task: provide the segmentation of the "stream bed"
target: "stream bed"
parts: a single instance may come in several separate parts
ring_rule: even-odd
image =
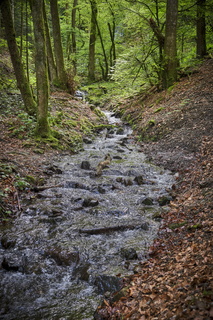
[[[146,258],[146,251],[156,236],[160,221],[159,217],[169,201],[168,191],[175,181],[171,173],[148,162],[145,156],[139,149],[131,135],[132,131],[128,126],[122,125],[118,119],[109,112],[105,112],[110,124],[118,124],[116,128],[104,129],[95,140],[85,139],[84,150],[74,156],[64,155],[59,157],[45,170],[49,171],[50,177],[47,185],[52,187],[38,191],[33,199],[28,200],[27,209],[15,220],[14,224],[0,229],[0,319],[10,320],[15,319],[21,320],[48,319],[62,320],[66,319],[85,320],[93,319],[93,314],[106,292],[114,292],[122,288],[122,280],[117,275],[121,276],[131,274],[138,263]],[[96,176],[96,167],[109,153],[112,160],[110,164],[102,170],[102,174]]]

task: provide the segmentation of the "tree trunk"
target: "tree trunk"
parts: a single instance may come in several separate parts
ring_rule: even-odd
[[[97,17],[96,18],[96,25],[98,33],[100,40],[103,53],[104,58],[105,70],[103,74],[103,79],[106,80],[108,79],[108,72],[109,70],[107,57],[105,49],[103,40],[101,32],[98,24]]]
[[[49,135],[48,112],[49,88],[48,72],[47,63],[47,58],[45,38],[45,30],[43,14],[43,0],[31,0],[31,6],[33,21],[34,32],[35,44],[35,63],[36,71],[37,93],[37,102],[38,106],[37,117],[37,123],[36,134],[42,137],[46,137]]]
[[[178,5],[178,0],[167,0],[166,17],[165,43],[164,44],[164,62],[163,83],[163,88],[167,88],[174,84],[174,83],[177,79],[177,67],[178,63],[177,58],[176,39],[177,27]]]
[[[4,24],[5,28],[5,32],[9,50],[17,82],[18,88],[20,89],[26,112],[30,115],[35,115],[36,111],[36,103],[33,97],[31,89],[28,81],[25,72],[18,47],[16,42],[15,33],[12,16],[12,13],[10,4],[10,0],[2,0],[0,4],[1,11]]]
[[[76,39],[76,34],[75,30],[76,26],[76,12],[78,1],[79,0],[74,0],[73,4],[72,13],[72,19],[71,23],[72,27],[72,33],[71,31],[72,41],[71,50],[72,56],[73,54],[72,61],[75,75],[77,72],[77,67],[76,54],[77,50]]]
[[[55,64],[53,52],[51,42],[49,29],[46,12],[45,4],[44,2],[43,9],[44,20],[45,30],[46,39],[47,55],[48,62],[49,78],[51,83],[54,83],[56,80],[57,82],[57,75],[56,66]]]
[[[113,27],[111,27],[110,23],[108,23],[108,27],[110,35],[111,41],[112,45],[111,43],[110,54],[110,67],[113,67],[115,65],[116,59],[116,54],[115,37],[115,23],[113,20]]]
[[[63,89],[67,89],[68,82],[65,70],[63,53],[61,37],[60,23],[59,19],[58,6],[57,0],[50,0],[50,6],[52,22],[53,35],[55,56],[57,73],[58,81],[58,86]]]
[[[97,7],[96,0],[90,0],[91,8],[91,25],[90,30],[89,49],[89,60],[88,73],[88,77],[90,81],[95,81],[95,52],[96,34],[96,27],[97,11]]]
[[[197,24],[196,28],[197,34],[197,57],[198,59],[202,59],[206,54],[206,28],[205,17],[205,13],[206,7],[205,9],[206,1],[207,0],[199,0],[197,3]]]

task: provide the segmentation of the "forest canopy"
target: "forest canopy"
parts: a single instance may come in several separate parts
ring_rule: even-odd
[[[96,82],[107,82],[103,92],[108,91],[113,88],[113,94],[127,96],[145,90],[151,86],[157,86],[159,90],[170,87],[189,68],[208,55],[212,56],[213,6],[212,0],[166,0],[153,0],[148,2],[139,0],[30,0],[2,0],[0,5],[1,11],[0,40],[1,50],[8,44],[18,86],[22,94],[26,110],[30,115],[37,114],[37,132],[45,136],[49,131],[47,116],[47,109],[49,93],[49,87],[59,88],[73,94],[77,88]],[[0,85],[3,89],[7,84],[1,81]],[[33,94],[37,85],[37,99]]]

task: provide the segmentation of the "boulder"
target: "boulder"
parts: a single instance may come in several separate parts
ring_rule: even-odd
[[[81,165],[81,169],[88,170],[90,170],[90,162],[86,160],[84,161],[82,161]]]
[[[106,292],[112,292],[110,293],[116,292],[122,289],[123,285],[122,279],[114,276],[102,275],[100,275],[95,278],[94,284],[97,288],[97,290],[99,294],[103,294]]]

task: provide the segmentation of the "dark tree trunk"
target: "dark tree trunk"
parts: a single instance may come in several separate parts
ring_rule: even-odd
[[[47,64],[47,57],[45,37],[45,30],[43,14],[43,0],[31,0],[31,6],[33,21],[34,32],[35,44],[35,63],[36,71],[37,93],[37,102],[38,106],[37,117],[37,123],[36,134],[42,137],[49,137],[48,111],[49,89],[48,69]]]
[[[5,28],[5,32],[9,50],[18,86],[21,92],[22,98],[24,102],[26,112],[30,115],[35,115],[36,111],[36,103],[33,97],[31,89],[25,73],[19,50],[16,41],[11,8],[10,4],[10,0],[1,0],[0,5],[3,20]]]
[[[50,0],[50,6],[52,22],[53,35],[55,56],[57,73],[58,81],[58,86],[63,89],[67,89],[68,82],[65,70],[63,53],[61,37],[60,23],[59,18],[58,5],[57,0]]]
[[[174,84],[174,83],[177,79],[177,67],[178,63],[177,58],[176,39],[177,27],[178,5],[178,0],[167,0],[166,17],[165,43],[164,44],[164,62],[163,83],[163,88],[167,88]]]
[[[104,58],[105,70],[103,74],[103,79],[106,80],[108,79],[108,70],[109,72],[108,68],[109,69],[107,57],[106,52],[104,45],[104,43],[100,29],[98,24],[97,17],[96,18],[96,24],[98,33],[100,40],[103,53]]]
[[[57,75],[56,66],[55,64],[53,52],[51,42],[49,29],[46,12],[45,4],[44,2],[43,7],[44,22],[45,28],[46,42],[47,52],[48,66],[50,82],[53,83],[56,81],[57,81]]]
[[[74,0],[73,4],[72,13],[72,19],[71,24],[72,28],[71,37],[72,39],[71,52],[73,56],[72,59],[74,70],[75,75],[77,72],[77,67],[76,54],[77,50],[76,39],[76,34],[75,30],[76,26],[76,9],[78,2],[78,0]]]
[[[111,27],[110,23],[108,23],[108,27],[110,35],[111,41],[112,45],[111,43],[110,54],[110,67],[113,67],[115,65],[116,59],[116,54],[115,37],[115,23],[113,20],[113,26]]]
[[[89,58],[88,73],[88,77],[90,81],[94,81],[95,79],[95,52],[96,34],[96,27],[97,11],[97,7],[96,0],[92,0],[90,1],[91,7],[91,25],[90,30],[89,49]]]
[[[206,0],[199,0],[197,3],[197,29],[196,27],[197,35],[197,58],[199,59],[203,58],[206,54],[206,25],[205,20]]]

